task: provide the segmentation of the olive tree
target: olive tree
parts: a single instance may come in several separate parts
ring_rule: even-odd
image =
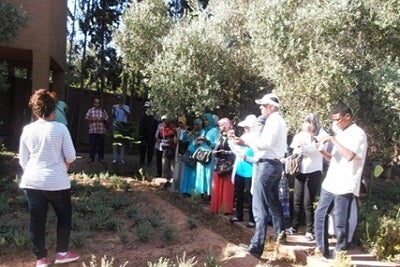
[[[147,83],[150,89],[149,95],[159,114],[167,112],[174,114],[183,114],[188,112],[201,113],[208,109],[215,110],[219,109],[220,115],[231,115],[245,110],[254,111],[254,97],[261,95],[259,88],[269,88],[269,83],[251,63],[253,56],[250,43],[251,37],[246,27],[246,15],[248,8],[239,1],[220,1],[211,6],[204,13],[198,10],[183,17],[176,23],[160,11],[164,8],[157,0],[138,3],[132,6],[124,20],[125,28],[118,36],[118,44],[123,52],[126,65],[133,69],[140,69],[142,73],[147,79]]]
[[[398,44],[400,35],[400,17],[398,1],[316,1],[312,0],[294,1],[274,1],[258,0],[251,5],[253,19],[249,23],[253,40],[252,44],[256,55],[255,62],[265,76],[269,76],[276,87],[275,92],[281,97],[286,119],[293,132],[298,127],[302,115],[308,112],[314,112],[321,116],[327,127],[332,107],[339,101],[343,101],[353,108],[357,121],[369,134],[369,154],[376,159],[387,159],[390,153],[387,148],[393,138],[398,140],[399,106],[399,87],[400,75],[398,62],[399,50]]]

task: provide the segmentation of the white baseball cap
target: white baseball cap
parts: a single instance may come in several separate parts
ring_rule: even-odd
[[[150,103],[151,102],[147,101],[144,103],[144,107],[150,107]]]
[[[272,93],[264,95],[261,99],[259,99],[255,100],[256,103],[260,105],[264,105],[268,104],[272,105],[276,107],[279,107],[280,103],[279,98],[274,94]]]
[[[238,123],[238,126],[243,127],[250,127],[254,126],[257,120],[257,117],[255,115],[251,114],[251,115],[246,116],[245,120],[242,121]]]

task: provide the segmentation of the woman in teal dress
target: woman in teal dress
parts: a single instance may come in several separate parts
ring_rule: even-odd
[[[196,146],[201,148],[205,150],[212,150],[215,146],[218,139],[219,133],[219,129],[217,128],[214,120],[212,114],[206,112],[203,117],[203,123],[204,127],[199,137],[195,139]],[[208,164],[203,164],[197,161],[196,167],[196,171],[195,192],[198,194],[202,194],[203,196],[208,198],[211,194],[211,181],[213,173],[215,161],[213,154],[211,160]]]
[[[193,192],[195,188],[196,174],[196,164],[195,166],[191,166],[185,163],[184,163],[182,179],[181,180],[180,189],[180,193],[186,195],[191,195]],[[197,147],[197,146],[195,142],[195,138],[199,137],[201,133],[202,129],[202,121],[200,118],[196,118],[193,122],[193,128],[191,132],[187,134],[186,133],[185,141],[189,141],[189,143],[186,154],[188,152],[191,156],[195,151]]]

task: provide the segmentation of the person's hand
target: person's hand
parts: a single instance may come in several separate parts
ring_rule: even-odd
[[[236,151],[235,154],[235,156],[243,160],[245,160],[246,157],[244,153],[240,151]]]
[[[212,152],[214,153],[214,154],[218,156],[220,155],[224,155],[225,153],[225,151],[223,150],[217,150]]]
[[[234,140],[234,143],[241,146],[245,146],[246,145],[244,140],[238,137],[237,136]]]

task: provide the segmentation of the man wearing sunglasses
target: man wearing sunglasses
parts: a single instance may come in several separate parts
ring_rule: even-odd
[[[320,197],[315,214],[315,236],[318,249],[325,258],[329,258],[328,229],[328,216],[331,211],[334,213],[334,221],[336,237],[336,242],[334,251],[331,257],[335,258],[336,252],[347,250],[348,245],[349,219],[351,204],[354,198],[359,196],[361,181],[361,177],[367,153],[367,137],[364,131],[354,122],[352,110],[341,102],[332,113],[333,126],[338,130],[336,136],[328,136],[319,141],[322,155],[330,162],[326,177],[322,184]],[[334,145],[331,154],[324,150],[322,144],[330,142]]]

